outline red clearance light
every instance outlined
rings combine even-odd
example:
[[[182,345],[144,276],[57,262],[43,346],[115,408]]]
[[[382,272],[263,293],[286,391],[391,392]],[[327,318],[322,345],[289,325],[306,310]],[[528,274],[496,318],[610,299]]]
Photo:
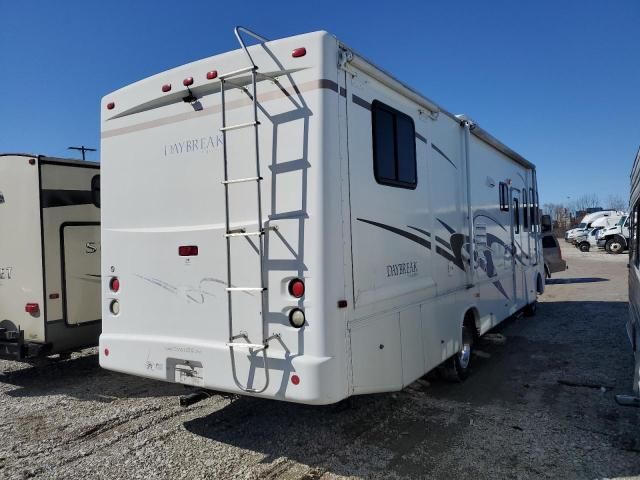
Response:
[[[118,292],[120,287],[119,280],[117,277],[112,277],[109,283],[109,287],[112,292]]]
[[[59,293],[53,293],[49,295],[49,299],[58,299],[60,297]]]
[[[36,160],[32,158],[31,159],[30,158],[28,162],[30,165],[34,165],[36,164]]]
[[[215,70],[207,72],[206,77],[208,80],[212,80],[217,78],[218,74],[219,73]]]
[[[162,87],[162,92],[166,92],[165,93],[170,91],[172,87],[171,84],[164,84]]]
[[[37,314],[39,311],[39,307],[38,303],[27,303],[25,306],[25,312],[32,314]]]
[[[105,348],[104,350],[104,354],[105,356],[109,356],[109,352],[110,353],[108,348]]]
[[[111,102],[107,104],[106,108],[109,110],[110,110],[114,109],[115,105],[115,103],[113,102]]]
[[[298,385],[300,382],[300,378],[299,376],[294,374],[291,378],[291,381],[293,385]]]
[[[305,291],[305,285],[301,279],[297,279],[297,278],[290,281],[288,286],[288,290],[291,295],[296,298],[300,298],[304,295]]]
[[[198,246],[193,245],[190,245],[186,246],[179,246],[178,252],[180,257],[181,256],[197,256],[198,254]]]
[[[305,56],[307,52],[306,53],[306,48],[302,47],[300,48],[295,48],[297,49],[293,50],[292,55],[293,58],[297,58]]]
[[[188,87],[194,83],[194,81],[193,77],[188,77],[183,80],[183,85]]]

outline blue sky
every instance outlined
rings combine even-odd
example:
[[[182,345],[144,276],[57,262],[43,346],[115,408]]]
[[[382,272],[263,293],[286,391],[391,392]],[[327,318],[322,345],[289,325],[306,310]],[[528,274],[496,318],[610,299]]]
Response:
[[[17,151],[69,156],[66,146],[83,144],[99,148],[99,99],[111,91],[160,71],[220,52],[238,48],[231,29],[239,23],[273,38],[322,29],[328,30],[366,56],[454,113],[464,113],[537,165],[542,203],[559,202],[595,191],[603,202],[610,195],[628,196],[628,174],[640,140],[640,2],[636,0],[531,1],[527,2],[502,1],[342,2],[236,2],[142,0],[86,1],[68,0],[61,2],[25,0],[0,2],[0,152]]]

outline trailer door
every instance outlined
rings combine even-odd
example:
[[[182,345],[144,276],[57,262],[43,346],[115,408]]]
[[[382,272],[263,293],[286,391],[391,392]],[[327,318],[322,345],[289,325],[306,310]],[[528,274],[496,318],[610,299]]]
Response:
[[[63,314],[65,321],[68,325],[75,325],[100,320],[101,316],[101,305],[96,299],[100,298],[101,291],[100,262],[100,229],[99,222],[93,223],[70,223],[61,225],[61,253],[63,304]]]

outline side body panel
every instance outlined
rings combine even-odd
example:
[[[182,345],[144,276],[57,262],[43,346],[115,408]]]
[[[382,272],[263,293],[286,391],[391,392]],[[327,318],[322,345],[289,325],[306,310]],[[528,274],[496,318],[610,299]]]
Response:
[[[17,156],[0,156],[0,327],[12,331],[19,329],[24,331],[24,341],[45,342],[43,277],[42,252],[40,229],[39,182],[37,157]],[[37,313],[27,313],[24,306],[28,303],[37,303],[41,310]]]
[[[640,395],[640,150],[638,150],[631,173],[630,203],[629,248],[629,319],[627,323],[627,331],[634,356],[634,367],[633,390]]]

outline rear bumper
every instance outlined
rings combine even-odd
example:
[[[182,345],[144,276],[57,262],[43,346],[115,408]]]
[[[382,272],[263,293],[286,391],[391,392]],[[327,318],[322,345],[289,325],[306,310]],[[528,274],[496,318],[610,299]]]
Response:
[[[223,342],[202,342],[191,339],[180,339],[164,337],[104,334],[100,335],[99,360],[101,367],[118,372],[175,383],[181,383],[207,389],[307,404],[328,404],[335,403],[349,396],[343,377],[344,371],[337,370],[338,360],[333,357],[320,357],[308,355],[297,355],[276,350],[267,349],[269,381],[265,390],[260,392],[248,392],[241,388],[249,385],[260,391],[265,384],[264,354],[259,352],[251,356],[247,349],[231,349]],[[298,377],[297,384],[293,380],[294,375]]]

